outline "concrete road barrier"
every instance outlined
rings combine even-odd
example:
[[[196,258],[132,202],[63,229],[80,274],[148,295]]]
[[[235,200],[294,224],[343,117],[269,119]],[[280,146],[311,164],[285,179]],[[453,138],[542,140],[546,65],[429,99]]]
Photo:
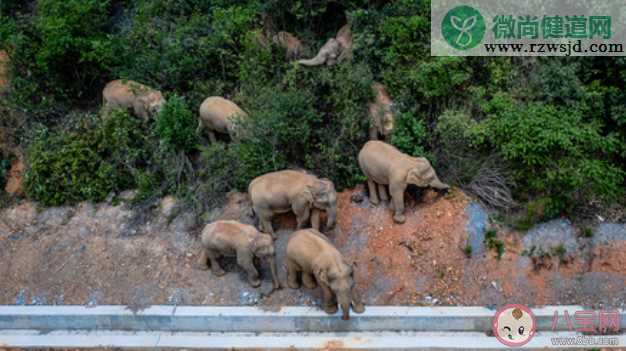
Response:
[[[363,314],[351,314],[350,321],[342,321],[339,314],[330,316],[315,307],[287,307],[271,310],[254,307],[202,306],[153,306],[135,313],[124,306],[101,306],[90,308],[83,306],[0,306],[0,346],[25,347],[85,347],[166,348],[170,347],[205,348],[263,348],[276,349],[294,347],[301,349],[316,349],[334,345],[338,348],[371,349],[395,349],[444,348],[495,349],[503,346],[491,335],[491,324],[496,310],[480,307],[418,307],[368,306]],[[566,310],[573,319],[575,311],[584,310],[581,306],[550,306],[533,309],[536,320],[538,333],[528,346],[532,348],[552,347],[547,343],[556,335],[578,335],[571,332],[566,319],[560,317],[554,331],[553,320],[555,312],[562,317]],[[623,329],[626,325],[626,312],[621,309],[619,319]],[[621,346],[626,346],[626,339],[623,333],[616,336]]]

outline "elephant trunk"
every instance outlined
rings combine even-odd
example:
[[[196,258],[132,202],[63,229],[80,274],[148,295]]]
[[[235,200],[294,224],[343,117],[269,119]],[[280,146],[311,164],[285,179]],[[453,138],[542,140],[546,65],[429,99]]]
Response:
[[[330,229],[334,228],[336,221],[336,217],[337,213],[336,204],[333,205],[326,209],[327,217],[327,221],[326,225],[328,229]]]
[[[450,188],[449,185],[446,184],[442,182],[438,179],[436,179],[429,185],[434,188],[440,190],[446,190]]]
[[[324,54],[325,53],[321,52],[314,57],[315,58],[309,59],[298,60],[298,63],[307,66],[318,66],[324,64],[326,59]]]
[[[268,259],[270,267],[272,277],[273,287],[274,290],[280,289],[280,284],[277,273],[277,269],[275,260],[274,256],[270,256]]]
[[[324,64],[331,55],[337,56],[337,53],[339,49],[339,44],[334,38],[330,38],[319,51],[317,55],[313,58],[308,60],[299,60],[298,63],[308,66],[316,66]]]
[[[341,306],[342,312],[342,320],[349,320],[350,303],[343,303],[339,306]]]
[[[351,293],[350,289],[346,288],[338,291],[336,295],[338,304],[342,311],[342,319],[345,320],[349,320],[349,315],[351,304]]]

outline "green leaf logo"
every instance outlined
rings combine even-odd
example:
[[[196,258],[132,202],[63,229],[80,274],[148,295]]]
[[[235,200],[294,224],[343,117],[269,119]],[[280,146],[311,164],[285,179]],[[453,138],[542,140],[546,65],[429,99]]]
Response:
[[[442,34],[449,45],[456,49],[462,50],[466,50],[476,47],[483,39],[486,28],[484,19],[480,12],[470,6],[462,5],[452,9],[447,13],[442,22]]]

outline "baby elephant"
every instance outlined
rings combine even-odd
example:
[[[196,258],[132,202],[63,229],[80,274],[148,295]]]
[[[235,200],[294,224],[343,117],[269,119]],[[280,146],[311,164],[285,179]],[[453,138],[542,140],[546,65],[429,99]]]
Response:
[[[264,258],[269,262],[272,276],[273,286],[275,290],[280,288],[275,261],[273,240],[271,236],[260,232],[252,226],[229,220],[221,220],[206,225],[202,232],[201,241],[203,248],[198,263],[199,268],[205,270],[209,269],[207,262],[209,259],[212,271],[216,276],[223,276],[225,272],[218,263],[217,258],[221,256],[236,256],[238,265],[246,271],[249,283],[254,287],[258,287],[261,283],[258,272],[254,265],[254,258]]]
[[[287,243],[286,252],[286,261],[288,272],[288,287],[295,289],[299,288],[298,273],[302,274],[302,282],[305,287],[312,289],[316,287],[316,281],[322,287],[324,303],[323,301],[324,310],[330,314],[334,314],[340,305],[343,313],[342,319],[349,320],[350,305],[355,313],[364,313],[364,307],[359,294],[356,290],[353,275],[353,270],[333,244],[321,233],[313,229],[295,231]]]
[[[266,174],[255,178],[250,184],[248,190],[254,211],[259,216],[262,230],[275,236],[271,221],[274,214],[287,212],[291,210],[296,214],[298,229],[302,229],[311,220],[311,226],[319,231],[320,225],[320,211],[326,211],[327,217],[326,227],[330,229],[334,227],[336,216],[336,192],[333,183],[327,179],[320,179],[302,171],[285,170]]]
[[[108,83],[103,90],[103,104],[106,109],[119,108],[132,109],[135,115],[147,121],[153,115],[159,112],[165,104],[165,100],[160,92],[142,84],[129,80],[115,80]]]
[[[221,97],[213,96],[205,99],[199,109],[199,120],[198,129],[200,129],[204,126],[209,134],[209,138],[212,143],[216,142],[216,137],[215,133],[229,134],[231,138],[235,136],[236,118],[247,118],[248,116],[241,108],[231,101]]]
[[[434,170],[427,159],[412,157],[401,152],[394,147],[381,141],[368,141],[359,152],[358,159],[360,167],[367,178],[371,203],[375,205],[379,203],[377,188],[382,200],[388,201],[385,185],[388,185],[392,200],[392,207],[395,211],[394,221],[398,223],[404,223],[406,219],[404,213],[404,192],[408,183],[421,187],[430,187],[440,190],[446,190],[450,187],[439,180]]]

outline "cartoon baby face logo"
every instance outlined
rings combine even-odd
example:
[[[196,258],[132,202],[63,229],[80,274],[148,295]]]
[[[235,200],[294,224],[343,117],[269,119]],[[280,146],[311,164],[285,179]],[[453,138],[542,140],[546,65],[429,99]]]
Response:
[[[504,306],[498,310],[493,320],[493,332],[497,339],[503,344],[510,347],[517,347],[522,346],[529,342],[535,334],[536,328],[536,322],[531,310],[525,306],[517,304],[510,304]]]

